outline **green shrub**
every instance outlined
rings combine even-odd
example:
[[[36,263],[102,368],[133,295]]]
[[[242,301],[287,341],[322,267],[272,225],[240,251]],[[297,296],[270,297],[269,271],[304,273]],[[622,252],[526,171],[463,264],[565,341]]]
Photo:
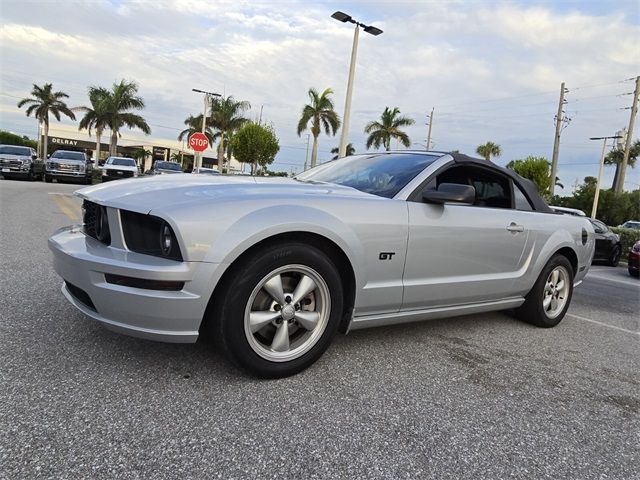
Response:
[[[614,227],[610,227],[610,230],[620,236],[622,247],[622,251],[623,253],[627,252],[635,243],[635,242],[640,240],[640,229],[634,229]]]

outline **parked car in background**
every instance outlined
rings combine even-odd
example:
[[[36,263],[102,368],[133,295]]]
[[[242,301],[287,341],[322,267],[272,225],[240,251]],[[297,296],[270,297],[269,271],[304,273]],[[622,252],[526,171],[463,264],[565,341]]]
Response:
[[[103,167],[101,167],[102,171],[102,182],[106,182],[112,180],[122,179],[126,178],[137,177],[139,173],[139,169],[134,159],[123,157],[110,156],[106,161]]]
[[[622,247],[619,235],[614,233],[609,230],[608,226],[599,220],[589,218],[590,221],[593,226],[595,233],[595,238],[596,242],[595,247],[594,262],[599,261],[604,262],[611,266],[617,266],[621,257]]]
[[[636,277],[640,277],[640,239],[633,246],[630,250],[628,256],[628,270],[629,274]]]
[[[621,225],[619,225],[619,228],[640,229],[640,221],[634,221],[630,220],[625,222]]]
[[[557,213],[572,215],[577,216],[586,217],[586,213],[581,210],[572,208],[555,206],[550,206],[551,209]]]
[[[146,171],[145,175],[171,174],[179,173],[183,173],[182,167],[178,163],[174,162],[164,161],[157,161],[153,164],[152,168]]]
[[[8,145],[0,145],[0,173],[5,179],[20,178],[26,178],[30,180],[42,179],[44,174],[44,162],[38,158],[34,149],[26,146]]]
[[[92,183],[93,165],[93,160],[90,160],[86,154],[82,152],[62,150],[57,150],[47,158],[46,164],[45,179],[46,182],[52,182],[55,178],[58,182],[65,181],[81,182],[89,185]]]
[[[140,337],[171,342],[195,342],[201,332],[208,331],[235,364],[260,377],[280,377],[297,373],[317,360],[328,347],[335,332],[515,308],[519,318],[541,328],[557,326],[569,308],[574,286],[579,285],[589,270],[594,249],[594,230],[586,218],[555,214],[540,197],[533,183],[496,164],[462,155],[431,152],[379,152],[347,157],[326,163],[295,177],[214,176],[204,182],[195,175],[147,177],[136,182],[119,182],[82,189],[75,193],[83,200],[84,226],[59,229],[49,240],[55,270],[63,278],[63,294],[79,310],[113,330]]]
[[[216,175],[220,175],[220,173],[217,169],[213,168],[199,167],[197,167],[193,169],[191,173],[196,174],[205,174]]]

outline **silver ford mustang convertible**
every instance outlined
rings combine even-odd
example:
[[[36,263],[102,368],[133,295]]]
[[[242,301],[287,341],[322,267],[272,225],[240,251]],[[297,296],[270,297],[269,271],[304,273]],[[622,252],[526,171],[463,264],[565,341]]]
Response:
[[[64,281],[62,292],[75,307],[112,330],[149,339],[173,342],[195,342],[201,333],[217,342],[230,361],[260,377],[281,377],[298,372],[316,361],[329,345],[335,333],[370,327],[514,308],[518,317],[541,328],[558,325],[569,307],[573,289],[587,274],[594,251],[594,231],[587,219],[553,213],[538,194],[533,184],[507,169],[462,155],[431,152],[387,152],[353,156],[327,163],[290,179],[231,176],[172,175],[127,180],[85,188],[75,193],[83,200],[83,224],[60,229],[49,240],[56,270]]]

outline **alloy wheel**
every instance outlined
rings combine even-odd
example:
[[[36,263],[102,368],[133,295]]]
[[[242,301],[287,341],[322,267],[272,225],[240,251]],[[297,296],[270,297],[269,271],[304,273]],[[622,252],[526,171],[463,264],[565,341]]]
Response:
[[[329,320],[331,305],[329,289],[323,278],[314,270],[304,265],[293,264],[280,267],[267,274],[256,286],[249,297],[245,310],[244,323],[245,335],[252,350],[264,359],[275,362],[286,362],[300,357],[310,350],[322,336]]]

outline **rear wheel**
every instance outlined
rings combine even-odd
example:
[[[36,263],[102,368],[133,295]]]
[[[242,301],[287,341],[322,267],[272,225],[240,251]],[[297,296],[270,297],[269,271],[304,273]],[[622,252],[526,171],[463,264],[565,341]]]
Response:
[[[569,307],[573,290],[573,267],[565,256],[557,254],[553,256],[542,271],[534,286],[525,298],[524,304],[516,310],[517,316],[527,322],[540,327],[553,327],[560,323]]]
[[[263,378],[273,378],[289,376],[306,368],[316,361],[328,347],[339,323],[343,305],[343,297],[341,280],[335,266],[326,255],[312,246],[296,243],[288,243],[273,246],[244,258],[231,274],[214,300],[210,322],[214,322],[214,332],[228,358],[237,365],[250,373]]]
[[[618,246],[615,246],[607,262],[609,266],[616,267],[618,266],[621,254],[621,249],[620,245],[616,245]]]

